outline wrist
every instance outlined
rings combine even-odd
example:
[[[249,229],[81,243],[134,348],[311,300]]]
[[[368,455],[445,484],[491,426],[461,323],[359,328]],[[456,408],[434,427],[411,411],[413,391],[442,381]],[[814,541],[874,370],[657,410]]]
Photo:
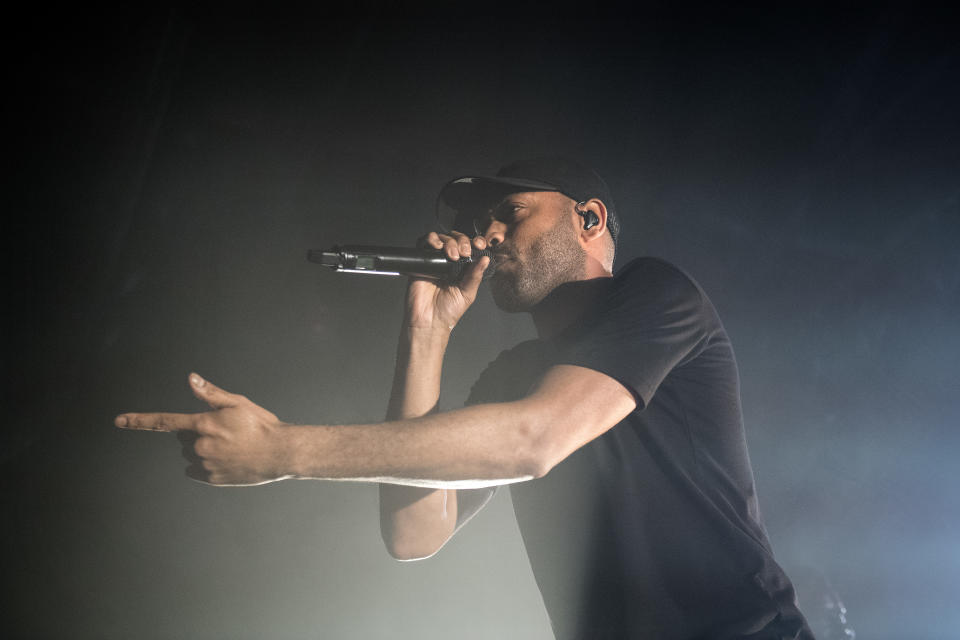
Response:
[[[413,347],[421,349],[425,348],[432,349],[438,349],[444,352],[448,344],[454,326],[428,326],[424,327],[411,325],[405,322],[402,327],[400,336],[401,346]]]
[[[307,456],[306,428],[301,425],[284,425],[280,432],[280,448],[281,454],[280,473],[283,478],[294,479],[308,477],[308,473],[304,466],[304,460]]]

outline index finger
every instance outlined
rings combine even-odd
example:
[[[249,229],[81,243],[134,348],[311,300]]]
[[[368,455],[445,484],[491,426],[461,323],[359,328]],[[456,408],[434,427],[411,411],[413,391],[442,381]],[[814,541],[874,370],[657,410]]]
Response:
[[[444,233],[431,232],[418,241],[418,247],[431,247],[444,252],[450,260],[456,261],[463,257],[469,256],[471,251],[470,237],[458,231],[449,231]]]
[[[432,231],[427,234],[418,238],[416,245],[418,248],[422,248],[426,246],[431,246],[434,248],[439,249],[443,247],[443,243],[438,232]]]
[[[184,431],[197,431],[196,419],[194,414],[163,413],[128,413],[117,416],[114,422],[115,426],[123,429],[167,432]]]
[[[416,246],[418,247],[431,246],[438,249],[442,248],[445,239],[452,239],[458,241],[465,239],[469,241],[470,237],[462,232],[454,230],[440,232],[432,231],[417,239]]]

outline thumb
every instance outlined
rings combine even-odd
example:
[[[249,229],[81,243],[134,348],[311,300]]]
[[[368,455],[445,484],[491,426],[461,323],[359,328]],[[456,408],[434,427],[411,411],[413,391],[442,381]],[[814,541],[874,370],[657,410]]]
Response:
[[[191,373],[189,377],[189,381],[191,389],[196,397],[205,402],[213,409],[221,409],[235,406],[243,400],[242,396],[230,393],[205,380],[196,373]]]
[[[469,267],[459,284],[461,290],[468,301],[474,300],[478,289],[482,280],[484,272],[489,265],[490,261],[489,257],[485,256]]]

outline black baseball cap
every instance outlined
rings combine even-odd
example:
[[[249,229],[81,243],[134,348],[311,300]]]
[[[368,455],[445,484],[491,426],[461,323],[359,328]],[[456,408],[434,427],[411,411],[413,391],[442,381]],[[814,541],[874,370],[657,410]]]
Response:
[[[616,242],[620,229],[615,206],[608,187],[603,179],[592,169],[576,161],[562,157],[549,156],[517,161],[504,166],[493,176],[465,176],[449,181],[440,191],[440,199],[448,206],[460,212],[476,211],[478,207],[488,205],[511,193],[519,191],[557,191],[580,203],[596,197],[605,204],[608,213],[607,227],[612,239]]]

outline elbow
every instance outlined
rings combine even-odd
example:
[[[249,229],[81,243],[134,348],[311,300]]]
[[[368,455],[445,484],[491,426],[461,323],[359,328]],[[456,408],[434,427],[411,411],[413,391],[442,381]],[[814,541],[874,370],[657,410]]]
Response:
[[[385,549],[392,558],[399,561],[412,561],[425,559],[435,555],[446,542],[448,537],[441,538],[400,531],[386,523],[381,523],[381,536]]]
[[[532,479],[542,478],[558,463],[562,460],[563,456],[558,455],[556,444],[550,436],[551,430],[543,421],[531,420],[525,424],[521,430],[521,443],[514,449],[517,454],[515,460],[517,477]]]
[[[529,479],[535,479],[542,478],[556,465],[543,450],[539,449],[534,445],[530,450],[517,461],[514,476],[518,478]]]
[[[407,541],[390,538],[383,536],[384,545],[389,555],[395,560],[406,562],[426,559],[436,554],[443,545],[427,545],[414,541]]]
[[[408,561],[424,559],[434,555],[440,550],[455,531],[456,503],[454,503],[448,518],[445,493],[388,485],[381,485],[380,520],[380,535],[386,550],[395,560]],[[442,504],[438,503],[437,497],[443,498]]]

